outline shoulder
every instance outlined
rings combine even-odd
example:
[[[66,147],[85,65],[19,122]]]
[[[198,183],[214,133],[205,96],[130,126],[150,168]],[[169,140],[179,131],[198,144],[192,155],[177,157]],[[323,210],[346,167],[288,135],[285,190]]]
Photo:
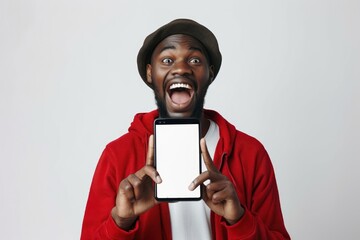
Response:
[[[233,158],[237,159],[241,161],[243,167],[247,169],[247,171],[252,172],[256,175],[262,175],[264,174],[270,176],[273,174],[273,167],[271,159],[264,145],[256,138],[240,131],[237,131],[236,138],[234,145]]]
[[[154,119],[158,116],[158,112],[155,110],[150,112],[144,113],[139,113],[135,114],[134,118],[129,127],[128,132],[124,134],[110,142],[106,145],[106,149],[113,151],[119,152],[119,151],[123,152],[132,151],[136,148],[137,149],[142,146],[147,146],[148,139],[151,134],[153,134],[153,123]]]
[[[235,145],[239,147],[251,150],[264,151],[265,151],[265,148],[263,144],[256,138],[255,137],[243,132],[239,130],[236,130],[236,132]]]
[[[145,143],[143,139],[138,136],[130,133],[126,133],[120,137],[108,143],[103,151],[98,164],[98,168],[102,168],[111,173],[110,175],[114,176],[118,181],[131,173],[135,172],[139,169],[145,164],[146,160],[146,154],[147,142]]]
[[[219,126],[221,138],[223,139],[224,150],[227,152],[232,152],[233,149],[238,150],[259,151],[259,150],[263,151],[264,147],[260,141],[256,138],[242,131],[238,130],[238,128],[234,125],[228,121],[219,113],[213,110],[205,110],[205,116],[212,120]]]
[[[111,152],[116,155],[122,154],[121,155],[131,152],[136,152],[135,149],[139,150],[140,147],[147,145],[147,141],[146,141],[145,137],[140,137],[139,135],[131,133],[127,133],[114,140],[110,142],[106,145],[105,150]]]

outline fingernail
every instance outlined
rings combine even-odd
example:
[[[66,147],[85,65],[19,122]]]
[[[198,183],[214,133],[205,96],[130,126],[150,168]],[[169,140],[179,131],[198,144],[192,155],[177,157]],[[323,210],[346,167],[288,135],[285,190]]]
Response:
[[[192,182],[189,186],[188,188],[190,191],[194,190],[195,184]]]
[[[159,175],[157,176],[156,177],[156,181],[157,183],[161,183],[162,181],[161,177]]]

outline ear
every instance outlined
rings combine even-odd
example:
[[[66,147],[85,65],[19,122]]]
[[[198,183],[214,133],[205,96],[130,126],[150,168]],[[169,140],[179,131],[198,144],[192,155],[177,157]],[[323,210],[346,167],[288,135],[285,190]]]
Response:
[[[209,68],[209,77],[210,83],[212,83],[215,77],[214,76],[214,65],[210,65]]]
[[[147,64],[146,67],[146,75],[148,84],[150,84],[151,86],[152,82],[152,76],[151,78],[152,74],[152,68],[151,64]]]

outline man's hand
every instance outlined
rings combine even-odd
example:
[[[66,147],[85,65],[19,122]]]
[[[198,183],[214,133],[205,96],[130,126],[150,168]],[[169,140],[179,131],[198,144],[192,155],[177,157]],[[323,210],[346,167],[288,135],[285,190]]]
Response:
[[[132,228],[138,216],[154,206],[157,202],[154,197],[153,181],[158,184],[162,181],[158,173],[153,166],[154,160],[154,150],[153,135],[151,135],[149,139],[148,150],[147,154],[146,165],[134,174],[130,174],[127,178],[121,181],[116,199],[116,206],[112,210],[111,214],[117,225],[124,230],[128,230]]]
[[[203,199],[212,211],[226,219],[227,223],[231,225],[236,223],[242,217],[244,213],[244,209],[241,205],[239,200],[235,189],[231,181],[229,181],[227,177],[221,174],[221,172],[215,167],[207,149],[206,144],[204,139],[201,139],[200,143],[201,147],[201,150],[204,162],[208,170],[199,175],[190,185],[188,189],[193,190],[197,187],[202,184],[207,180],[210,180],[210,183],[206,186],[203,187]]]

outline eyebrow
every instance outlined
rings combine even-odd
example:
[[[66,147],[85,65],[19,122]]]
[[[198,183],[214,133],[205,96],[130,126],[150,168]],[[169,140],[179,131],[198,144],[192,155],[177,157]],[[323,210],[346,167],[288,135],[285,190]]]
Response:
[[[159,53],[160,53],[166,50],[171,49],[175,49],[177,48],[173,45],[167,45],[160,49]],[[203,50],[199,47],[190,47],[189,50],[194,51],[198,51],[202,53],[203,54],[205,54]]]
[[[166,50],[171,49],[175,49],[175,46],[171,45],[166,45],[168,46],[164,46],[164,47],[160,49],[159,53],[160,53]]]

